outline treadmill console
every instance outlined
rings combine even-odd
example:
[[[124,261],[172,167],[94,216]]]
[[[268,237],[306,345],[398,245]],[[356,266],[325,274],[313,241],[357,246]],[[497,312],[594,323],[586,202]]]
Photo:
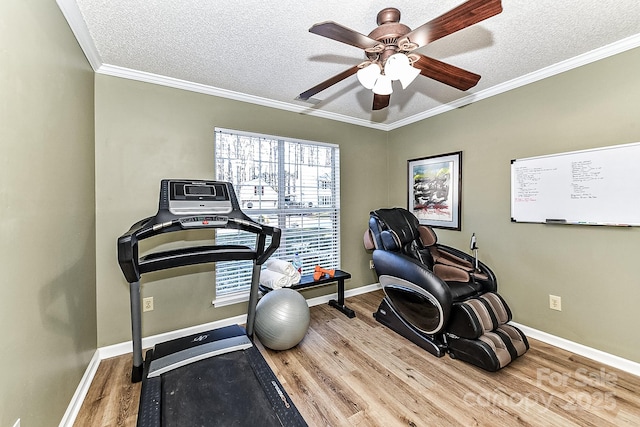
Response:
[[[160,203],[159,210],[165,209],[177,216],[187,215],[210,214],[228,214],[233,210],[233,206],[229,191],[226,183],[213,181],[162,180],[161,185]]]
[[[158,211],[149,223],[154,231],[169,228],[173,229],[177,226],[182,229],[207,228],[223,228],[228,226],[228,222],[236,217],[242,216],[236,196],[231,183],[219,181],[205,181],[165,179],[161,181]]]

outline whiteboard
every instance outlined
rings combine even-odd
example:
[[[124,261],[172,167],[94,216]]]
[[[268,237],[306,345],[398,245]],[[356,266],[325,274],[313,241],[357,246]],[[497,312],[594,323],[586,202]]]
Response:
[[[518,222],[627,226],[640,226],[640,142],[594,149],[512,160],[511,165],[511,221]]]

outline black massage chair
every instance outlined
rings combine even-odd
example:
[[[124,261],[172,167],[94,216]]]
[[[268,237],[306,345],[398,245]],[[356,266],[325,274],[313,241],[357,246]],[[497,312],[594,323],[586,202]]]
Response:
[[[497,371],[525,353],[529,347],[527,339],[521,331],[508,323],[512,318],[510,309],[502,297],[497,294],[497,281],[493,272],[475,257],[451,247],[438,244],[436,235],[431,227],[419,224],[418,219],[404,208],[377,209],[370,214],[369,228],[365,233],[365,247],[373,251],[374,266],[385,295],[375,315],[376,320],[438,357],[448,352],[452,358],[460,359],[490,371]]]

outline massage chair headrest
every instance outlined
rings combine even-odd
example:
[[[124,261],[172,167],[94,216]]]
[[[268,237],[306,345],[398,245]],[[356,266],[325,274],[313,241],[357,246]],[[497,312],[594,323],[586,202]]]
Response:
[[[433,257],[426,248],[437,241],[435,234],[431,228],[427,226],[421,226],[418,220],[412,213],[405,209],[401,208],[393,208],[375,210],[370,213],[369,228],[370,234],[366,238],[371,237],[374,244],[375,249],[397,252],[410,257],[429,267],[433,266]],[[430,245],[425,245],[422,241],[426,241]]]
[[[386,208],[376,210],[371,212],[370,227],[376,247],[392,251],[397,251],[409,244],[421,238],[418,228],[420,224],[415,216],[405,209],[401,208]]]
[[[370,227],[365,233],[365,248],[370,249],[378,248],[393,251],[397,251],[414,241],[420,240],[424,247],[434,246],[437,242],[437,236],[432,228],[429,226],[419,224],[418,219],[410,212],[403,208],[384,208],[370,212]]]

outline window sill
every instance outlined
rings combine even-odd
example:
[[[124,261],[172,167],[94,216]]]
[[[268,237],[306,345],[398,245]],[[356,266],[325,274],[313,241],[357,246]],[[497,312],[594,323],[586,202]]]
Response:
[[[249,291],[242,291],[244,292],[239,292],[221,296],[216,298],[212,302],[213,307],[222,307],[239,303],[246,302],[249,300]]]

